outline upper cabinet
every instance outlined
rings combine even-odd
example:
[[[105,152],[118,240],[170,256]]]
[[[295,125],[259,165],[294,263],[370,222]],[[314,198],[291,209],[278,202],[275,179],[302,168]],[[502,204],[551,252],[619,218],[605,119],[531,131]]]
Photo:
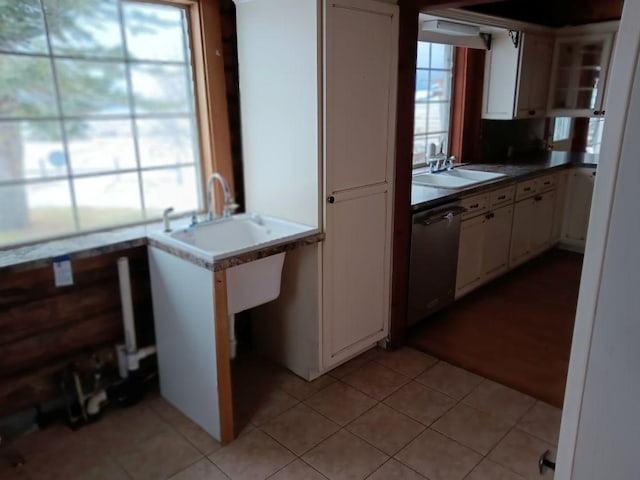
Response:
[[[613,45],[614,33],[600,33],[569,37],[557,37],[555,46],[552,76],[548,108],[550,116],[569,116],[578,117],[599,116],[605,114],[605,97],[608,68]]]
[[[483,119],[505,119],[539,117],[544,117],[546,113],[551,62],[553,51],[553,39],[545,35],[531,33],[505,32],[493,34],[491,48],[486,55],[483,102]]]

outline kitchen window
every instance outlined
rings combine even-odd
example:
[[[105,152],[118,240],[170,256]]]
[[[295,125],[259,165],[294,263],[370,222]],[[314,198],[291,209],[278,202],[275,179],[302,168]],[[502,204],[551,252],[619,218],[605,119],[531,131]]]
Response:
[[[418,42],[415,102],[413,162],[414,167],[424,166],[431,149],[438,153],[441,149],[446,156],[449,151],[449,138],[451,127],[452,93],[454,46],[428,42]]]
[[[190,44],[190,19],[188,2],[172,4],[121,0],[21,0],[0,5],[0,224],[0,246],[143,222],[159,218],[163,210],[171,204],[178,213],[201,209],[201,160],[199,126],[196,104],[193,50]]]

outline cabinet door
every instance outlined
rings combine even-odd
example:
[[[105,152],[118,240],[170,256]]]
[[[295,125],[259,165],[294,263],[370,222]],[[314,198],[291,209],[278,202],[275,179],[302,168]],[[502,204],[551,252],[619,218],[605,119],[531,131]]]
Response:
[[[566,204],[563,225],[562,242],[584,248],[586,240],[595,176],[595,169],[576,169],[571,172],[568,178]]]
[[[534,215],[535,205],[535,200],[531,198],[515,203],[514,211],[509,260],[510,267],[517,265],[528,259],[531,254],[531,245],[532,219]]]
[[[600,115],[604,107],[605,87],[613,38],[613,33],[601,34],[567,38],[557,38],[555,47],[552,77],[549,100],[550,116],[589,116]]]
[[[565,206],[567,187],[567,171],[557,173],[556,195],[552,233],[551,242],[555,243],[559,241],[561,237]]]
[[[548,80],[550,75],[553,50],[553,39],[535,34],[525,33],[522,37],[522,50],[518,75],[517,114],[519,118],[545,116],[548,98],[549,86]]]
[[[513,119],[515,112],[515,99],[517,86],[520,51],[514,45],[507,32],[502,32],[493,35],[491,49],[486,52],[483,94],[483,110],[482,117],[488,119]]]
[[[357,0],[341,0],[326,3],[325,70],[325,114],[327,191],[335,193],[349,189],[393,181],[393,165],[388,159],[393,158],[395,118],[395,86],[397,74],[397,46],[398,34],[397,7],[375,1]]]
[[[547,248],[551,243],[556,193],[555,191],[550,191],[534,197],[534,214],[531,220],[532,226],[530,246],[532,254],[535,254]]]
[[[483,247],[486,219],[484,215],[462,222],[459,241],[458,258],[456,281],[456,298],[472,290],[482,283],[482,273]]]
[[[365,189],[365,191],[335,197],[334,203],[327,206],[326,238],[323,247],[323,329],[324,333],[323,344],[325,366],[330,366],[385,337],[388,330],[390,288],[389,284],[390,266],[390,252],[389,193],[382,189]]]
[[[487,221],[485,227],[484,237],[483,264],[483,274],[487,280],[496,276],[502,273],[508,269],[509,257],[509,251],[511,240],[511,232],[513,217],[513,206],[508,206],[496,210],[487,214]]]

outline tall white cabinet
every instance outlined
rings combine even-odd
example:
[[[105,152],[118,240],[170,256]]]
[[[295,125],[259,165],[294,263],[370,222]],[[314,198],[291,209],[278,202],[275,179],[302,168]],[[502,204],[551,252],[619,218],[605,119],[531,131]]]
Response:
[[[391,2],[364,0],[236,0],[244,167],[247,210],[262,212],[317,226],[326,234],[323,244],[308,246],[285,260],[282,297],[255,311],[253,327],[258,348],[300,375],[309,379],[353,356],[386,337],[389,327],[393,193],[395,104],[397,67],[398,7]]]

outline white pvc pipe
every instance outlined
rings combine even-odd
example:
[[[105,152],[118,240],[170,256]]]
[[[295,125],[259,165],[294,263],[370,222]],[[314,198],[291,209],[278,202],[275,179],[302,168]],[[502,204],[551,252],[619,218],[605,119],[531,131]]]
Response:
[[[120,291],[123,318],[126,352],[131,355],[137,351],[137,344],[134,319],[129,270],[128,257],[122,257],[118,259],[118,268]]]

